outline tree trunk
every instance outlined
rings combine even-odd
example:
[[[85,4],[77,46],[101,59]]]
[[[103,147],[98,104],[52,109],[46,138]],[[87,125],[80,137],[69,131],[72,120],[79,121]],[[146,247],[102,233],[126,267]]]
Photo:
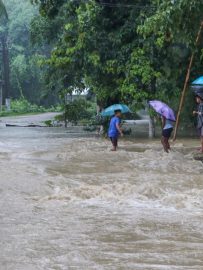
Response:
[[[8,38],[4,37],[1,39],[2,45],[2,50],[3,68],[3,83],[4,81],[3,88],[3,103],[5,106],[6,102],[6,99],[9,99],[10,97],[10,78],[9,61],[9,54],[7,44],[7,39]]]
[[[4,82],[0,81],[0,111],[2,111],[3,99],[3,93],[2,86],[3,88],[3,83]]]
[[[154,119],[155,120],[153,116],[149,116],[149,138],[155,138],[155,123]],[[156,77],[152,78],[150,86],[151,94],[153,96],[155,95],[156,91],[156,78],[154,78]],[[152,54],[152,59],[154,56],[154,49],[153,47]],[[153,62],[153,59],[152,60]]]
[[[150,115],[149,120],[149,137],[150,139],[155,138],[155,124],[154,117],[151,117]]]

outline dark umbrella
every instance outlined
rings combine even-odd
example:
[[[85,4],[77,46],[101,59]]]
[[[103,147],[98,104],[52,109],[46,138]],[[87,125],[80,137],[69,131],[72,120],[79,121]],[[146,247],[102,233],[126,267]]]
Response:
[[[203,101],[203,91],[194,91],[195,96],[199,96]]]

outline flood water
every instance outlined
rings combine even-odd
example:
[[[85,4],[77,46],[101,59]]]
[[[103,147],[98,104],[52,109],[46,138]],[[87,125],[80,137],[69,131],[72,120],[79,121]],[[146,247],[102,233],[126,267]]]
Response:
[[[138,270],[203,270],[203,164],[199,161],[193,161],[192,152],[198,145],[198,140],[178,140],[173,147],[173,151],[169,155],[163,152],[158,141],[140,140],[124,140],[120,142],[121,147],[117,153],[109,152],[110,146],[109,141],[98,138],[77,137],[74,133],[68,134],[64,129],[46,128],[0,128],[0,261],[0,270],[7,270],[104,270],[123,270],[127,269]]]

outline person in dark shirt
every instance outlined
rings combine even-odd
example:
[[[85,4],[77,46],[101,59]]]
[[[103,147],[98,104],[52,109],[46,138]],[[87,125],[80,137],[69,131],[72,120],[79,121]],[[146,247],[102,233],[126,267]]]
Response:
[[[196,101],[198,105],[197,111],[193,111],[193,115],[197,115],[197,126],[198,132],[200,136],[201,142],[201,147],[200,152],[203,153],[203,101],[202,97],[201,97],[197,95],[196,97]]]
[[[116,110],[115,113],[114,117],[112,117],[110,123],[108,131],[108,137],[109,137],[111,141],[113,146],[112,151],[116,151],[117,149],[118,143],[118,139],[119,135],[122,136],[123,136],[123,133],[121,127],[121,117],[122,115],[121,110]]]

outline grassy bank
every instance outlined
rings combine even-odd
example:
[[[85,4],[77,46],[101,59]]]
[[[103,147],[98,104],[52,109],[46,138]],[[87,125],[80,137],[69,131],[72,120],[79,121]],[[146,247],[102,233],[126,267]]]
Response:
[[[11,107],[9,111],[8,112],[4,106],[1,112],[0,113],[0,117],[13,116],[28,115],[44,113],[49,112],[59,112],[62,110],[61,106],[52,106],[48,108],[34,104],[31,103],[25,99],[22,99],[18,100],[11,100]]]

